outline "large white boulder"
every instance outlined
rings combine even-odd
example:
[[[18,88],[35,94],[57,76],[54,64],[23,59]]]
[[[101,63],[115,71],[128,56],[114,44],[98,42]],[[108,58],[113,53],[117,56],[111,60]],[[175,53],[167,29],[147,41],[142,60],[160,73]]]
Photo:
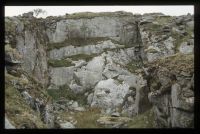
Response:
[[[128,92],[129,88],[130,87],[126,84],[120,84],[116,81],[113,79],[106,79],[108,80],[103,80],[101,81],[96,85],[92,101],[91,106],[92,107],[99,107],[105,110],[106,111],[112,112],[112,110],[119,106],[123,103],[124,98]],[[108,110],[109,109],[111,110]]]

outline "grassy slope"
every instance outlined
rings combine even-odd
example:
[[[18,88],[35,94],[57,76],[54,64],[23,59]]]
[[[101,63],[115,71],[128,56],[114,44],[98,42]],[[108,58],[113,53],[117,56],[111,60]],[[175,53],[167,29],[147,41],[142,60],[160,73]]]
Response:
[[[13,125],[17,128],[21,128],[21,125],[26,124],[27,127],[28,125],[28,128],[46,128],[46,126],[41,120],[39,115],[40,114],[35,111],[33,111],[30,107],[25,101],[17,90],[17,89],[12,86],[13,85],[6,84],[5,87],[5,112],[7,116],[10,120]]]

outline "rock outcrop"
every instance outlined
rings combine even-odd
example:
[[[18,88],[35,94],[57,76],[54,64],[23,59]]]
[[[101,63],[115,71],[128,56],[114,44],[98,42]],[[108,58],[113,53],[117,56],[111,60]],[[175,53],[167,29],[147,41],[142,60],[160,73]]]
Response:
[[[194,80],[193,55],[185,55],[179,54],[157,62],[160,62],[157,64],[163,64],[161,65],[166,67],[156,67],[156,69],[152,72],[153,78],[155,78],[150,81],[151,84],[149,96],[150,101],[152,102],[155,110],[157,122],[158,127],[182,127],[180,128],[189,127],[193,127],[194,125],[194,90]],[[184,67],[183,64],[187,64]]]
[[[88,12],[54,17],[50,16],[44,19],[34,17],[32,12],[26,13],[22,16],[10,17],[5,17],[5,39],[6,83],[12,85],[18,91],[28,106],[40,115],[43,122],[47,128],[63,128],[76,128],[76,126],[68,122],[56,123],[56,117],[59,112],[83,112],[89,108],[100,108],[101,114],[116,115],[115,113],[131,118],[147,111],[153,107],[157,127],[193,127],[194,105],[194,87],[193,83],[194,79],[193,63],[194,41],[194,20],[193,15],[173,16],[168,16],[161,13],[153,13],[141,15],[134,15],[130,13],[120,11],[112,13],[92,13]],[[48,91],[48,95],[40,95],[44,92]],[[118,123],[111,127],[121,126]],[[17,125],[16,128],[22,128]],[[61,104],[56,102],[62,102]]]

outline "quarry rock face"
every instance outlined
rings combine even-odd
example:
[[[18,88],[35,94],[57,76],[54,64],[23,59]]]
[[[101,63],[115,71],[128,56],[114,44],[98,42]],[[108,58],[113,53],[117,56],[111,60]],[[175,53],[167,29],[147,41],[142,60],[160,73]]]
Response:
[[[21,72],[26,72],[26,75],[31,76],[29,84],[20,89],[27,103],[34,109],[36,104],[35,99],[41,98],[28,93],[39,90],[30,83],[36,81],[38,87],[42,88],[44,92],[47,89],[51,89],[51,98],[61,100],[65,103],[64,98],[78,103],[82,102],[83,106],[70,109],[65,107],[65,104],[54,104],[49,99],[48,103],[42,103],[43,121],[49,128],[54,128],[56,125],[53,111],[60,111],[68,109],[82,112],[90,108],[99,108],[102,114],[106,114],[110,116],[114,113],[125,115],[131,118],[140,115],[153,108],[157,127],[161,128],[166,127],[194,127],[194,73],[193,68],[194,36],[193,32],[194,28],[194,18],[191,14],[176,17],[168,16],[161,13],[153,13],[141,15],[135,15],[125,12],[103,13],[87,13],[89,12],[55,17],[50,16],[46,18],[35,18],[32,13],[26,13],[22,16],[10,17],[5,17],[5,57],[7,73],[19,78]],[[60,128],[74,128],[75,126],[66,121],[62,123],[58,123]],[[18,87],[17,83],[13,80],[11,83]]]
[[[21,55],[22,55],[23,61],[22,67],[23,67],[25,71],[34,76],[43,84],[46,85],[47,83],[47,58],[45,46],[48,41],[47,35],[45,33],[45,26],[43,22],[39,21],[35,18],[33,17],[30,19],[23,18],[17,17],[10,17],[6,19],[7,21],[5,31],[6,29],[6,33],[12,32],[13,36],[9,36],[13,38],[11,38],[7,37],[12,47],[16,48]],[[29,13],[25,16],[29,17]]]

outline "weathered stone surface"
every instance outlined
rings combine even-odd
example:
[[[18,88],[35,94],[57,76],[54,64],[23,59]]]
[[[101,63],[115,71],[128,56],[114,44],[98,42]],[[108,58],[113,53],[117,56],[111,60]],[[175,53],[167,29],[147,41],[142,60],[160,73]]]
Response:
[[[99,57],[94,57],[91,61],[90,60],[85,68],[90,71],[97,72],[102,72],[104,68],[104,64],[105,60],[102,56],[97,56]]]
[[[137,59],[137,55],[135,51],[135,47],[131,47],[129,48],[121,49],[114,51],[110,51],[106,52],[109,54],[105,55],[105,56],[108,63],[113,62],[118,63],[124,65],[125,65],[132,61]]]
[[[15,47],[22,57],[23,64],[22,65],[23,69],[38,80],[40,82],[45,85],[46,85],[48,80],[47,71],[47,57],[46,53],[45,46],[48,41],[46,37],[44,26],[43,24],[36,20],[34,21],[28,19],[24,20],[18,17],[11,17],[10,19],[11,23],[13,23],[15,27],[14,29],[9,28],[5,28],[8,33],[12,32],[13,33],[12,40],[9,36],[9,41],[11,45]],[[27,13],[26,17],[31,17],[32,15],[33,14]],[[32,25],[37,25],[37,28],[36,26]]]
[[[181,44],[179,48],[179,51],[182,53],[186,54],[193,53],[194,50],[192,49],[194,49],[194,45],[189,43],[190,42],[185,42],[181,43]]]
[[[80,93],[84,92],[84,90],[83,86],[78,85],[75,83],[71,83],[69,86],[71,90],[75,93]]]
[[[192,127],[192,126],[194,123],[194,115],[189,112],[193,112],[194,108],[194,97],[185,98],[185,99],[181,96],[180,95],[182,91],[180,90],[182,90],[180,86],[181,85],[175,84],[173,85],[172,86],[171,96],[172,102],[172,109],[173,107],[172,114],[172,127],[183,127],[181,128],[188,127]],[[187,101],[187,100],[191,100],[192,101]]]
[[[134,18],[131,16],[114,17],[102,16],[100,17],[96,17],[88,19],[89,18],[81,18],[81,17],[78,19],[63,19],[57,22],[55,32],[49,33],[48,32],[48,36],[50,40],[50,42],[61,42],[65,40],[66,38],[79,37],[111,37],[118,40],[122,39],[124,27],[122,26],[128,24],[128,21],[133,21],[134,23]],[[136,35],[134,34],[131,34],[131,36],[126,35],[126,39],[132,38],[134,41]],[[133,28],[136,27],[134,24],[132,24]],[[136,30],[133,30],[134,33],[136,33],[134,31]],[[82,29],[82,31],[79,30]]]
[[[70,46],[63,47],[59,49],[54,49],[49,52],[49,57],[52,59],[62,59],[62,58],[71,56],[81,54],[88,54],[86,55],[94,54],[98,54],[103,52],[105,48],[106,49],[110,49],[120,47],[120,45],[112,43],[111,39],[106,41],[100,42],[96,44],[92,44],[85,46],[79,47],[75,47],[70,45]]]
[[[27,91],[24,91],[21,93],[25,100],[27,104],[28,104],[33,108],[35,108],[35,104],[34,99],[32,96],[31,97]]]
[[[188,75],[188,74],[181,75],[183,71],[177,71],[180,70],[185,70],[185,71],[192,65],[189,65],[192,59],[182,57],[183,61],[188,64],[187,67],[180,69],[181,63],[176,63],[177,68],[175,72],[174,68],[169,67],[175,63],[171,63],[169,65],[165,65],[165,67],[159,67],[150,73],[154,75],[154,79],[150,80],[149,82],[151,83],[150,90],[151,91],[148,96],[149,99],[153,106],[156,117],[157,126],[161,128],[166,127],[178,127],[182,128],[187,127],[193,127],[194,123],[194,112],[193,114],[194,106],[194,96],[192,88],[192,75]],[[193,70],[189,69],[189,74],[191,73],[192,74]]]
[[[190,21],[185,24],[189,27],[189,28],[193,30],[194,28],[194,21]]]
[[[60,123],[60,128],[62,129],[66,129],[69,128],[67,129],[71,128],[75,128],[75,127],[72,123],[68,122],[64,122],[66,123]]]
[[[46,125],[47,123],[47,127],[50,128],[54,128],[54,117],[55,119],[53,112],[53,108],[52,104],[47,104],[44,109],[42,117],[44,122],[45,122]]]
[[[5,119],[5,129],[15,129],[15,127],[11,124],[7,118],[6,116]]]
[[[82,70],[74,73],[74,77],[78,82],[85,90],[88,89],[93,89],[97,83],[98,82],[102,79],[102,74],[97,72],[90,71],[84,70]]]
[[[74,63],[76,68],[79,68],[87,64],[88,63],[84,60],[80,60],[78,61],[72,61],[72,63]]]
[[[51,84],[53,84],[57,86],[60,86],[66,84],[70,84],[73,79],[74,67],[59,67],[55,68],[50,68],[50,74],[51,80]]]
[[[111,112],[118,106],[121,105],[126,94],[128,93],[129,87],[127,84],[120,84],[116,81],[112,79],[107,79],[109,80],[104,80],[99,82],[96,86],[94,90],[94,94],[93,99],[91,105],[93,107],[99,107],[104,109],[105,110],[111,109],[110,113]]]
[[[116,112],[115,112],[111,114],[111,117],[120,117],[120,113]]]

